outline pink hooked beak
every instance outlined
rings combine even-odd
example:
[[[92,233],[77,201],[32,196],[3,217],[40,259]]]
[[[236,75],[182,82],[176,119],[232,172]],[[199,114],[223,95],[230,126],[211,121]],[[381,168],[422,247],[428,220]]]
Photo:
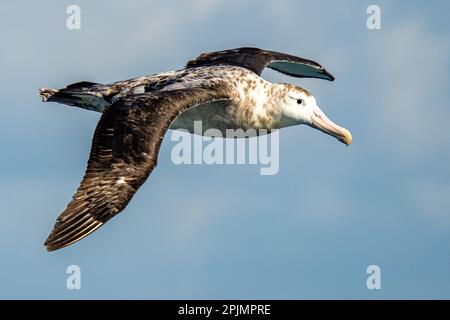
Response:
[[[344,128],[339,126],[330,120],[322,111],[319,107],[315,107],[311,116],[312,122],[311,126],[317,129],[334,137],[349,146],[352,142],[352,137],[349,131]]]

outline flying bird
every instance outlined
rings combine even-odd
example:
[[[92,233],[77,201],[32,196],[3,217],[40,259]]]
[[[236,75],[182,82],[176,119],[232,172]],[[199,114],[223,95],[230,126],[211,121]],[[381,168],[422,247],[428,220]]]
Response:
[[[52,251],[72,244],[90,234],[124,209],[138,189],[146,180],[156,165],[159,149],[167,129],[183,129],[194,133],[194,121],[202,121],[203,132],[214,127],[224,133],[226,129],[264,129],[271,130],[301,124],[305,124],[330,135],[347,145],[353,141],[349,131],[333,123],[319,108],[313,95],[304,89],[291,84],[271,83],[261,78],[262,71],[267,67],[290,76],[300,78],[315,78],[333,81],[334,77],[316,62],[284,53],[246,47],[202,54],[194,60],[189,61],[183,69],[106,84],[93,83],[85,81],[72,84],[60,90],[41,88],[40,95],[43,102],[56,102],[102,113],[94,134],[90,155],[85,175],[72,200],[58,218],[45,244],[47,250]]]

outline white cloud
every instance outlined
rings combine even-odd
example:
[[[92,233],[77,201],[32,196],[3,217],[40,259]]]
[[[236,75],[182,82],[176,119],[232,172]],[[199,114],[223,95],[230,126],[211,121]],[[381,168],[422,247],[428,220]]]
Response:
[[[372,133],[380,143],[392,145],[397,153],[407,156],[416,156],[448,147],[448,138],[450,134],[448,101],[444,101],[442,93],[448,90],[449,50],[448,39],[431,32],[419,21],[411,19],[400,23],[391,27],[385,26],[379,31],[372,32],[368,37],[368,58],[374,72],[372,86],[374,101],[377,109],[373,111]]]
[[[416,185],[411,192],[411,198],[417,209],[418,209],[425,221],[434,227],[440,229],[450,227],[450,184],[437,181],[426,181]]]
[[[236,194],[222,189],[202,188],[198,189],[193,193],[181,193],[178,185],[175,189],[169,182],[166,189],[174,189],[174,193],[169,192],[162,196],[164,205],[165,215],[160,218],[164,220],[161,224],[167,226],[167,241],[170,241],[173,246],[181,249],[190,246],[217,224],[223,219],[225,215],[229,216],[233,214],[233,209],[237,204],[235,200],[237,199]],[[178,180],[178,175],[170,175],[169,172],[165,172],[167,181]],[[207,182],[203,181],[201,182],[207,184]]]
[[[299,197],[302,216],[317,223],[321,223],[335,225],[341,223],[346,217],[350,217],[355,211],[354,204],[351,203],[346,195],[341,192],[336,180],[331,180],[326,183],[320,183],[309,180],[308,182],[308,186],[305,190]]]

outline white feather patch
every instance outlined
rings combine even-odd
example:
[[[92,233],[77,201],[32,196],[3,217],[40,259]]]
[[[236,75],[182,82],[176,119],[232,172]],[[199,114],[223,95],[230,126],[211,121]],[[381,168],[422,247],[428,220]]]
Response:
[[[124,177],[120,177],[116,182],[117,185],[118,183],[118,185],[126,183],[126,180],[125,182]]]

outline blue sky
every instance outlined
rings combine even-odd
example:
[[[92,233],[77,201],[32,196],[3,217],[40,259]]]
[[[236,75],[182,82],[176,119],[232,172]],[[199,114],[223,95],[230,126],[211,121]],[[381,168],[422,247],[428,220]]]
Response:
[[[0,52],[0,144],[2,148],[0,190],[0,298],[78,299],[103,298],[146,299],[248,298],[261,299],[359,298],[450,298],[450,133],[449,118],[450,4],[443,1],[287,1],[193,1],[185,2],[113,1],[77,1],[0,1],[0,35],[3,43]],[[352,131],[354,142],[348,149],[330,137],[304,126],[288,128],[280,131],[280,170],[276,176],[261,176],[254,165],[174,165],[169,158],[173,144],[168,138],[162,145],[158,167],[124,212],[91,236],[64,250],[47,253],[42,245],[60,212],[65,208],[84,174],[91,138],[100,114],[56,104],[42,104],[37,93],[38,87],[61,87],[81,79],[103,83],[180,68],[198,53],[242,46],[253,46],[291,53],[321,62],[336,78],[335,82],[289,78],[267,70],[263,75],[269,81],[294,83],[311,91],[329,117]],[[66,267],[73,264],[81,266],[82,290],[66,290]],[[382,274],[382,290],[366,289],[366,267],[379,264]],[[366,8],[371,4],[380,5],[382,29],[371,31],[366,28]],[[66,7],[72,3],[81,6],[81,30],[66,29]]]

